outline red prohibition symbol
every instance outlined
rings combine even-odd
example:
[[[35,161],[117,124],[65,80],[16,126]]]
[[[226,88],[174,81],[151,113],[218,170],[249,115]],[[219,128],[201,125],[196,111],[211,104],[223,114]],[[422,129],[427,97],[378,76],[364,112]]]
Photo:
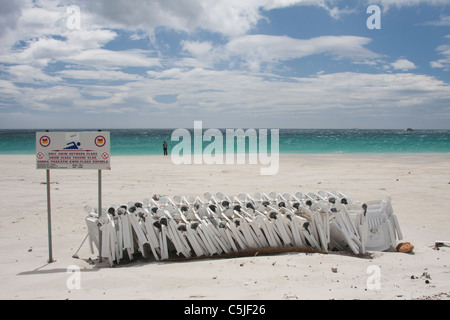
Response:
[[[40,145],[43,147],[48,147],[50,145],[51,141],[51,139],[47,136],[42,136],[40,139]]]
[[[97,147],[102,147],[106,144],[106,140],[104,136],[97,136],[95,139],[95,143]]]
[[[105,160],[109,158],[109,154],[107,152],[103,152],[105,153],[102,153],[101,157]]]
[[[37,157],[40,161],[41,160],[44,158],[44,154],[41,152],[40,151],[37,155]]]

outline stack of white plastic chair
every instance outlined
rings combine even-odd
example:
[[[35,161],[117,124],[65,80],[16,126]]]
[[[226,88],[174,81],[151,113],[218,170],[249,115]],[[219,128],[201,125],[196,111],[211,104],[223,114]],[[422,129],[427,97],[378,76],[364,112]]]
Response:
[[[329,192],[305,193],[298,192],[294,195],[274,192],[269,193],[241,194],[237,196],[230,196],[219,192],[214,195],[205,192],[203,200],[198,197],[188,196],[161,197],[157,200],[145,199],[141,202],[130,202],[117,207],[113,205],[103,211],[100,220],[97,212],[89,207],[84,208],[88,213],[86,220],[89,232],[89,241],[92,253],[94,245],[99,247],[98,229],[102,231],[101,245],[103,257],[108,259],[111,265],[118,263],[126,256],[131,261],[137,253],[146,258],[153,257],[156,261],[169,259],[172,253],[185,258],[218,255],[244,250],[256,250],[264,248],[294,247],[307,247],[326,252],[330,250],[349,250],[356,254],[363,254],[367,251],[383,251],[395,246],[397,239],[403,239],[398,221],[393,211],[389,197],[382,201],[375,201],[364,203],[353,201],[344,194],[334,191]]]

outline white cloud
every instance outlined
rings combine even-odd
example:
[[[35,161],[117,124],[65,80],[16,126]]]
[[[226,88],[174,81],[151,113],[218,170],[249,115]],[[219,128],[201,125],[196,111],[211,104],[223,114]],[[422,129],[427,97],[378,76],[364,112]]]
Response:
[[[59,77],[50,76],[45,73],[39,68],[34,67],[26,65],[13,65],[15,66],[10,66],[5,69],[10,75],[10,81],[17,83],[37,84],[41,85],[54,84],[63,80]]]
[[[335,6],[336,1],[330,0],[267,0],[265,1],[257,1],[256,3],[261,4],[264,9],[267,10],[277,9],[295,6],[312,6],[321,8],[328,12],[331,17],[335,19],[340,19],[344,15],[356,12],[355,9],[351,9],[347,7],[341,8]]]
[[[0,62],[24,64],[43,67],[47,65],[51,60],[57,59],[71,54],[73,50],[70,47],[66,46],[64,42],[53,38],[42,37],[38,39],[30,41],[27,47],[22,50],[17,50],[12,54],[4,55],[0,57]]]
[[[3,99],[7,98],[12,99],[10,98],[15,98],[16,96],[21,94],[21,89],[18,87],[12,82],[8,80],[4,80],[0,79],[0,92],[1,96]]]
[[[424,23],[424,25],[444,26],[450,26],[450,16],[442,16],[436,21],[432,21]]]
[[[231,39],[225,46],[215,48],[208,42],[191,42],[185,41],[183,48],[196,58],[204,62],[205,60],[213,62],[236,61],[240,61],[251,70],[256,71],[260,71],[262,63],[275,63],[320,54],[326,54],[341,59],[350,59],[358,62],[377,58],[379,55],[363,47],[372,41],[371,39],[362,37],[352,36],[324,36],[308,39],[297,39],[285,36],[257,35],[247,35]]]
[[[12,13],[13,29],[10,33],[13,39],[0,52],[0,62],[12,64],[22,64],[42,68],[53,62],[65,62],[78,64],[92,68],[117,68],[122,66],[149,67],[160,66],[159,60],[148,56],[149,52],[135,50],[124,52],[105,50],[103,46],[116,38],[118,33],[105,28],[121,28],[139,33],[142,40],[142,31],[146,31],[152,39],[154,29],[161,26],[177,30],[192,32],[202,29],[232,37],[226,47],[215,47],[209,42],[186,41],[182,43],[184,50],[192,55],[195,59],[185,58],[184,63],[197,66],[213,65],[216,61],[225,61],[232,56],[236,56],[243,60],[246,65],[255,70],[260,68],[261,63],[269,63],[306,56],[309,50],[315,55],[314,49],[319,53],[333,53],[334,56],[355,58],[359,55],[366,56],[371,52],[363,48],[368,39],[357,37],[342,37],[305,40],[258,36],[245,36],[260,20],[265,18],[261,13],[262,9],[269,10],[297,5],[316,6],[328,9],[328,4],[334,1],[288,0],[247,0],[194,0],[187,2],[183,0],[166,1],[162,0],[140,1],[130,5],[129,1],[117,0],[79,1],[82,28],[78,30],[67,29],[67,5],[73,5],[72,1],[62,0],[58,2],[46,0],[24,1],[5,2],[5,10]],[[268,46],[277,42],[286,45],[294,45],[293,49],[287,48],[284,52]],[[262,48],[261,53],[257,53],[242,41],[248,41]],[[12,44],[18,40],[23,41],[19,47],[12,49]],[[227,52],[219,52],[223,48]]]
[[[260,120],[275,126],[298,127],[297,121],[304,121],[308,118],[320,118],[329,119],[330,114],[352,117],[356,115],[366,119],[383,118],[400,114],[412,116],[419,110],[418,118],[423,116],[420,112],[425,112],[431,117],[435,112],[429,105],[450,117],[443,107],[450,103],[450,89],[448,85],[432,77],[407,73],[395,74],[370,74],[349,72],[330,74],[323,74],[311,77],[293,78],[276,77],[274,81],[267,80],[266,75],[247,74],[235,71],[216,71],[197,68],[190,70],[175,70],[171,79],[165,73],[164,77],[147,83],[137,82],[130,92],[146,92],[150,95],[163,94],[178,94],[176,103],[170,106],[166,105],[160,109],[180,119],[185,118],[191,121],[194,116],[202,113],[202,117],[208,118],[211,126],[233,126],[240,119],[247,119],[249,126],[256,126]]]
[[[54,1],[38,0],[33,3],[29,1],[18,1],[16,5],[12,7],[11,2],[2,2],[2,6],[9,4],[12,9],[8,11],[20,12],[15,19],[14,27],[7,35],[12,39],[0,50],[0,62],[11,64],[29,65],[38,68],[46,67],[49,63],[62,61],[102,68],[106,67],[131,66],[153,66],[158,65],[158,60],[148,57],[149,52],[137,50],[117,51],[107,50],[102,47],[117,37],[117,33],[111,30],[106,29],[101,25],[95,23],[96,18],[86,10],[81,11],[82,28],[73,30],[67,27],[68,14],[64,3],[69,1],[60,1],[60,3]]]
[[[381,4],[383,7],[384,11],[388,11],[390,7],[402,8],[403,7],[411,7],[421,5],[443,6],[448,5],[449,1],[447,0],[371,0],[367,3],[374,4]]]
[[[48,63],[57,61],[62,58],[72,55],[83,50],[99,48],[114,39],[117,35],[114,31],[97,28],[88,28],[77,30],[70,30],[66,24],[67,17],[66,7],[60,5],[54,1],[39,0],[33,3],[30,1],[18,1],[22,6],[14,28],[7,35],[2,38],[3,45],[0,50],[0,62],[12,64],[25,64],[37,67],[46,67]]]
[[[321,6],[325,3],[324,2],[323,0],[268,0],[264,1],[260,1],[265,4],[263,4],[264,9],[269,10],[273,9],[289,7],[297,5],[306,5],[304,4],[311,5]]]
[[[112,81],[136,81],[144,79],[140,75],[126,73],[121,71],[103,70],[63,70],[56,73],[61,77],[64,78],[83,80],[89,80]]]
[[[195,41],[182,41],[182,45],[184,50],[188,51],[190,53],[194,56],[199,57],[206,57],[210,54],[213,49],[213,47],[212,43],[207,41],[203,42]]]
[[[157,27],[164,27],[190,33],[201,29],[231,37],[240,36],[246,34],[254,28],[260,20],[266,19],[261,11],[297,6],[312,6],[322,8],[327,11],[333,18],[337,19],[343,15],[354,11],[348,8],[338,8],[333,0],[207,0],[173,0],[169,1],[165,0],[136,1],[131,4],[126,0],[81,0],[76,3],[80,5],[82,14],[86,14],[89,24],[107,26],[111,28],[125,28],[131,30],[143,30],[152,35]],[[67,5],[71,4],[69,0],[66,0]]]
[[[66,114],[69,120],[71,113],[79,117],[84,114],[104,114],[104,126],[109,126],[107,114],[122,112],[123,120],[133,121],[134,126],[149,126],[148,119],[170,119],[171,126],[181,126],[192,125],[192,121],[200,114],[205,123],[213,127],[241,126],[245,125],[253,127],[270,125],[280,127],[296,127],[305,121],[311,126],[319,125],[319,118],[330,120],[336,116],[343,117],[359,117],[367,121],[377,119],[391,119],[396,116],[434,117],[438,113],[441,118],[450,117],[449,111],[447,107],[450,103],[450,87],[444,82],[429,76],[406,73],[395,74],[391,73],[375,74],[348,72],[328,74],[322,73],[308,77],[284,77],[267,74],[255,74],[238,71],[225,70],[221,71],[201,68],[172,68],[159,71],[153,70],[147,72],[148,76],[135,82],[131,75],[115,71],[101,71],[97,78],[116,78],[125,82],[118,85],[112,85],[108,82],[88,86],[64,83],[59,83],[51,87],[33,88],[15,86],[11,81],[0,81],[0,92],[3,97],[9,97],[25,108],[16,111],[39,110],[53,111],[57,119]],[[81,80],[89,77],[91,71],[83,70],[67,70],[56,73],[60,77],[70,76]],[[170,104],[158,101],[158,97],[166,95],[178,97]],[[153,123],[157,126],[167,126],[169,123]]]
[[[125,0],[103,0],[91,1],[77,1],[83,12],[97,16],[92,22],[115,27],[121,27],[133,30],[144,30],[151,34],[158,27],[165,27],[176,30],[188,32],[195,32],[198,28],[227,35],[234,36],[246,33],[254,27],[261,18],[257,1],[225,0],[194,0],[190,1],[178,0],[158,0],[133,2],[133,4]]]
[[[442,63],[445,61],[441,60],[441,62],[437,61],[432,61],[430,62],[430,66],[433,68],[445,68],[445,65]]]
[[[221,45],[215,48],[211,42],[206,41],[202,42],[196,41],[182,41],[181,43],[183,50],[191,55],[193,59],[186,58],[182,61],[187,65],[198,67],[202,67],[213,66],[217,61],[225,59],[225,54]]]
[[[52,86],[50,90],[48,87],[18,87],[19,94],[15,95],[14,99],[20,107],[21,105],[24,110],[47,111],[57,112],[80,111],[82,100],[82,96],[77,88],[62,84]]]
[[[74,50],[97,49],[102,47],[117,37],[117,33],[111,30],[103,29],[78,29],[80,30],[68,31],[62,34],[63,36],[67,37],[67,45],[71,46]]]
[[[114,32],[109,30],[78,30],[74,32],[67,32],[56,38],[48,36],[43,36],[29,41],[26,47],[14,50],[14,52],[0,56],[0,62],[12,64],[23,64],[42,68],[46,66],[51,62],[64,62],[97,68],[114,68],[131,66],[138,67],[151,67],[159,65],[159,59],[148,57],[149,51],[137,50],[115,51],[103,49],[103,45],[114,39],[118,35]]]
[[[18,20],[21,14],[21,8],[22,4],[21,1],[15,0],[4,0],[0,2],[0,39],[10,30],[16,28]]]
[[[439,54],[443,56],[443,58],[433,61],[430,62],[430,66],[433,68],[441,68],[445,70],[445,71],[449,71],[450,69],[450,45],[446,44],[440,46],[436,48],[436,50]],[[450,35],[447,35],[446,38],[450,38]]]
[[[405,73],[417,67],[408,59],[399,59],[388,66],[391,73],[374,74],[347,72],[329,74],[325,71],[310,76],[289,78],[268,72],[275,66],[282,68],[282,62],[318,55],[326,55],[335,61],[344,59],[353,63],[378,65],[381,55],[368,49],[371,38],[351,35],[323,36],[301,39],[278,35],[251,34],[259,22],[265,18],[266,11],[294,6],[316,6],[336,20],[353,11],[340,2],[324,0],[171,0],[134,1],[116,0],[77,1],[67,0],[6,1],[0,2],[0,26],[6,26],[0,33],[1,42],[0,57],[2,76],[0,80],[0,97],[3,117],[6,109],[12,118],[30,115],[29,110],[47,111],[55,114],[55,119],[66,119],[69,126],[73,117],[80,119],[87,114],[116,114],[132,120],[132,126],[149,126],[148,119],[190,121],[199,114],[211,121],[209,125],[218,127],[240,125],[236,121],[254,121],[248,125],[257,126],[260,120],[276,126],[297,126],[304,117],[326,118],[330,113],[351,116],[358,114],[367,119],[422,111],[430,106],[427,116],[439,113],[443,118],[449,117],[450,91],[449,85],[430,76]],[[122,37],[137,41],[132,44],[140,48],[146,37],[154,41],[159,27],[183,32],[176,33],[186,40],[181,41],[182,55],[139,49],[110,50],[108,44],[117,45]],[[81,8],[81,30],[71,30],[66,27],[66,6],[76,4]],[[430,63],[434,67],[450,69],[450,46],[442,45],[436,49],[443,58]],[[409,4],[384,1],[386,6],[418,4],[426,1],[414,0]],[[199,29],[218,34],[208,34],[207,40],[202,40]],[[165,104],[161,97],[177,97]],[[128,67],[138,68],[139,74],[132,74]],[[105,126],[112,126],[105,115]],[[155,125],[168,126],[162,120]],[[94,84],[83,85],[90,79]],[[438,0],[427,3],[442,4]]]
[[[61,60],[73,55],[79,54],[85,50],[98,48],[113,39],[116,35],[114,32],[107,30],[94,30],[90,31],[82,31],[74,33],[62,34],[58,38],[46,35],[27,41],[27,45],[22,48],[13,50],[8,54],[0,55],[0,62],[10,63],[25,64],[44,67],[49,63]]]
[[[60,60],[72,63],[94,67],[99,69],[106,68],[142,67],[148,67],[148,68],[160,65],[158,58],[147,57],[146,51],[134,49],[135,50],[118,51],[114,51],[102,49],[94,49],[90,50],[84,50],[73,55],[70,55]]]
[[[397,60],[390,65],[396,70],[405,71],[406,71],[417,68],[414,63],[406,59],[399,59]]]
[[[0,32],[0,38],[2,42],[2,46],[0,46],[0,53],[9,53],[12,46],[16,45],[18,41],[26,42],[35,41],[41,37],[47,37],[51,35],[60,35],[68,31],[66,24],[66,8],[59,5],[57,1],[48,1],[38,0],[34,1],[26,0],[2,0],[1,3],[2,6],[14,3],[14,12],[4,11],[0,9],[0,23],[4,22],[7,26],[0,25],[3,32]]]

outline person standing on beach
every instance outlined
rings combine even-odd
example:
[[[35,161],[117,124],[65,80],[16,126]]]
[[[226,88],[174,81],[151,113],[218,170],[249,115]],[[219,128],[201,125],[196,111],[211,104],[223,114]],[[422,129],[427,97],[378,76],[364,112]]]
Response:
[[[163,144],[164,152],[164,156],[168,155],[167,149],[168,145],[166,141],[164,141]]]

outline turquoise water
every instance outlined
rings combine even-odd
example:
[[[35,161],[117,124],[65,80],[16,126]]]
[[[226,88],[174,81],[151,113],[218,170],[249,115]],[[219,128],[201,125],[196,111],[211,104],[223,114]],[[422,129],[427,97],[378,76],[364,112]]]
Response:
[[[317,153],[345,154],[350,153],[450,153],[450,130],[422,130],[408,131],[402,130],[328,129],[279,129],[279,152],[296,154]],[[179,141],[170,141],[174,129],[103,129],[111,133],[111,155],[163,155],[162,143],[165,139],[169,145],[169,155],[171,150]],[[35,154],[35,135],[37,130],[0,130],[0,155],[30,155]],[[223,137],[223,146],[225,152],[226,140],[225,130],[221,130]],[[270,130],[268,130],[269,138],[266,144],[270,152]],[[209,145],[210,141],[203,141],[203,148]],[[56,131],[90,131],[88,130],[53,130]],[[192,136],[191,143],[194,144],[193,131],[189,130]],[[246,143],[248,152],[248,140]]]

